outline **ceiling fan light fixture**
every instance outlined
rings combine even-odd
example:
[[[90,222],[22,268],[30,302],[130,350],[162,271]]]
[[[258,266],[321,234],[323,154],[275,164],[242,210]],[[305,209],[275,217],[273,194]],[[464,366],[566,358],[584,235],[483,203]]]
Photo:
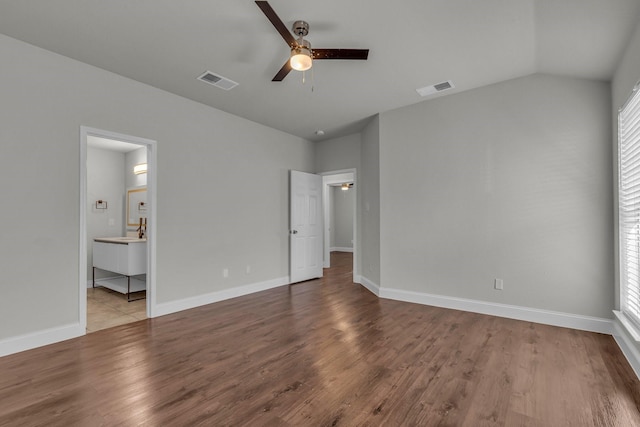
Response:
[[[298,45],[291,49],[290,65],[294,70],[301,71],[306,71],[312,67],[312,56],[310,44],[307,40],[302,40]]]

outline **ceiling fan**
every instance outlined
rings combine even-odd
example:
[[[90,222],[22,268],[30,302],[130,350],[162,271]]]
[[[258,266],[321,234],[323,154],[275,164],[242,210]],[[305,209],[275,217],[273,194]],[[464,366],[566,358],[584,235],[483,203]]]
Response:
[[[291,50],[291,56],[274,77],[271,81],[282,81],[292,69],[303,71],[310,69],[312,65],[312,60],[336,59],[351,60],[367,60],[369,49],[329,49],[325,48],[317,49],[312,49],[310,43],[303,38],[309,33],[309,24],[303,20],[295,21],[292,28],[293,33],[298,37],[297,41],[282,21],[271,7],[267,1],[254,1],[263,12],[283,38],[289,46]]]

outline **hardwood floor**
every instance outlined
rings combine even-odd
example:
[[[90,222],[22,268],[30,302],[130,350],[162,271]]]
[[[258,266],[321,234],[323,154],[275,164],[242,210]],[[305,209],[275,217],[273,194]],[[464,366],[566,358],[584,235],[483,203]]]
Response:
[[[640,426],[640,383],[610,336],[476,314],[380,299],[351,281],[351,254],[338,253],[323,279],[283,287],[182,312],[98,331],[80,338],[0,358],[0,426],[97,426],[102,425],[205,426],[356,426]]]

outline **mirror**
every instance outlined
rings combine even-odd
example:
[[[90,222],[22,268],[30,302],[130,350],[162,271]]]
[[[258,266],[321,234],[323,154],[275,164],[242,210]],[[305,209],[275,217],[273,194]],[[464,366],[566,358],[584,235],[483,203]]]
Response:
[[[145,187],[134,188],[127,190],[127,227],[138,227],[140,223],[140,218],[147,218],[147,188]]]

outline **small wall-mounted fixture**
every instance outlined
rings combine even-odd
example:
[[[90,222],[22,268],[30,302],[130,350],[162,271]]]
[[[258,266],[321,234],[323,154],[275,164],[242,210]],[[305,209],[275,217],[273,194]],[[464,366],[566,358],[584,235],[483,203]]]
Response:
[[[146,205],[146,203],[144,202],[139,202],[138,205],[138,210],[141,211],[145,211],[147,210]]]
[[[96,209],[100,209],[102,210],[107,209],[107,205],[108,205],[106,200],[97,200],[95,205]]]
[[[133,169],[134,174],[138,175],[147,173],[147,163],[143,163],[141,164],[135,165]]]
[[[342,190],[345,191],[349,190],[350,186],[349,183],[343,183],[341,187]]]

